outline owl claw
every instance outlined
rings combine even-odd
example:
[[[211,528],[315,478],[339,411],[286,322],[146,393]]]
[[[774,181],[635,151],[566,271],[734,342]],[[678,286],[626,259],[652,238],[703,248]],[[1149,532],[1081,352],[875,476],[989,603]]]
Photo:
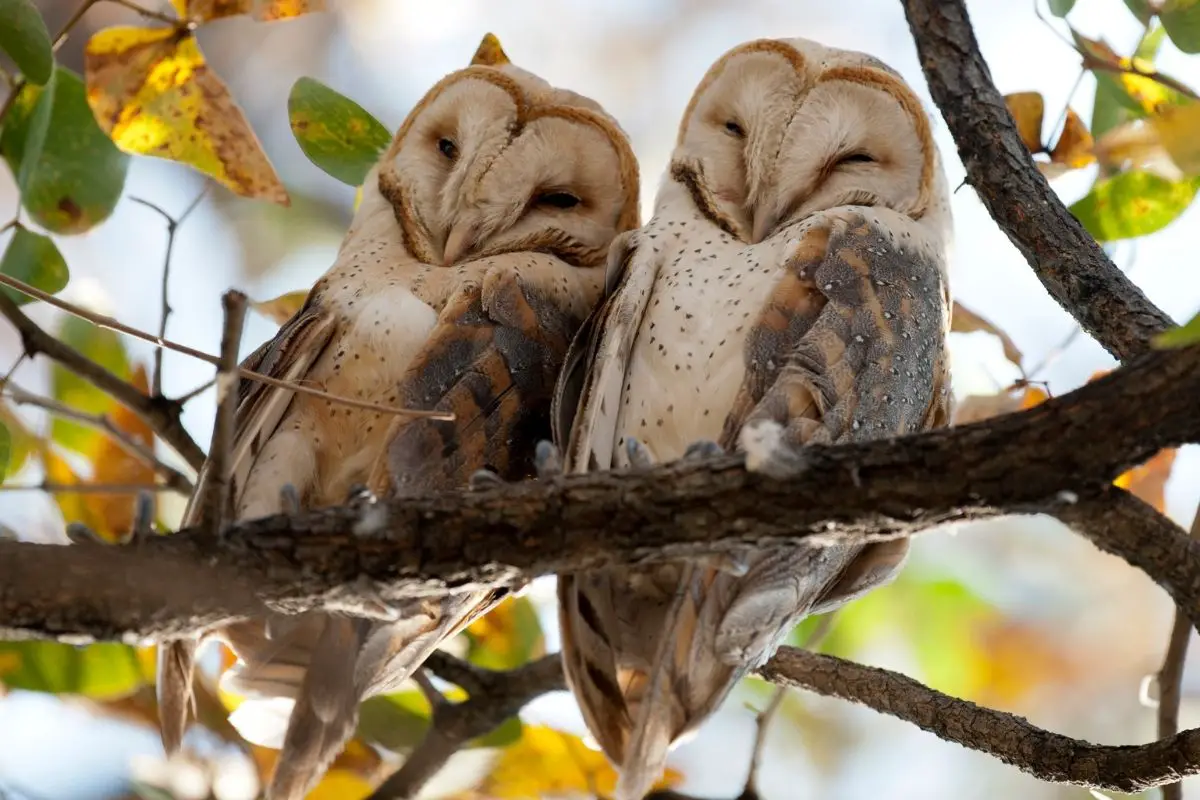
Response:
[[[699,440],[689,445],[682,456],[680,460],[701,460],[712,457],[723,455],[726,451],[717,443],[710,440]]]
[[[298,514],[301,510],[300,499],[298,492],[294,484],[289,482],[283,485],[280,490],[280,494],[281,506],[283,513],[290,515]],[[352,488],[349,500],[352,501],[355,495],[355,491],[360,485],[356,485]]]
[[[563,464],[561,452],[551,441],[542,440],[537,443],[535,451],[534,464],[538,479],[544,481],[563,475]]]
[[[69,540],[74,544],[107,544],[107,541],[96,532],[86,525],[79,522],[71,522],[66,525],[66,534]]]
[[[468,480],[468,488],[472,490],[480,490],[495,487],[506,483],[500,476],[490,469],[480,469],[472,473]]]
[[[135,497],[135,507],[133,525],[129,536],[122,539],[121,543],[125,544],[131,542],[140,543],[151,537],[153,530],[154,514],[156,509],[155,498],[149,491],[141,490]]]
[[[631,467],[638,468],[648,468],[653,466],[652,458],[648,449],[640,441],[633,437],[625,437],[626,453]]]

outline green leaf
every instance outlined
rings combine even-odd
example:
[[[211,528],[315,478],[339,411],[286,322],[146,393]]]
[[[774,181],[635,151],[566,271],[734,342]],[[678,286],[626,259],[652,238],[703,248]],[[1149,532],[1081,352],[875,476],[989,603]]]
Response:
[[[1148,235],[1164,228],[1177,218],[1192,202],[1198,188],[1196,180],[1188,180],[1175,182],[1149,172],[1129,171],[1107,180],[1098,181],[1089,193],[1070,207],[1070,211],[1098,241],[1105,242]]]
[[[95,699],[112,699],[129,695],[144,684],[134,647],[115,643],[101,643],[80,647],[45,641],[0,642],[0,682],[7,687],[58,694],[79,694]]]
[[[1200,0],[1166,0],[1159,14],[1160,19],[1168,35],[1179,50],[1191,54],[1200,53]]]
[[[51,39],[43,19],[31,0],[0,0],[0,48],[9,55],[28,82],[41,86],[50,79],[53,69],[53,53]]]
[[[1058,17],[1065,17],[1072,9],[1075,4],[1075,0],[1049,0],[1049,7],[1052,14]]]
[[[12,445],[11,435],[6,425],[0,424],[0,484],[6,478],[10,461]]]
[[[466,631],[469,644],[467,660],[480,667],[495,670],[509,670],[528,663],[534,656],[542,654],[544,643],[543,634],[536,609],[527,597],[517,597],[504,600],[484,617],[471,625]]]
[[[1130,11],[1143,25],[1147,25],[1153,17],[1153,11],[1151,10],[1147,0],[1124,0],[1125,4]]]
[[[123,341],[115,332],[99,328],[86,321],[73,316],[64,318],[57,337],[124,380],[130,380],[132,373]],[[53,398],[86,413],[109,414],[115,406],[114,400],[87,381],[56,364],[51,370],[51,385]],[[58,444],[89,456],[95,443],[101,435],[93,429],[56,417],[51,425],[51,438]]]
[[[130,157],[120,152],[98,126],[87,103],[83,81],[75,72],[57,66],[45,87],[26,86],[10,111],[0,135],[0,152],[17,178],[24,207],[37,224],[55,233],[72,234],[84,232],[107,218],[115,207],[122,193]]]
[[[472,748],[481,747],[502,748],[512,744],[521,738],[523,731],[523,724],[518,716],[512,716],[490,733],[475,739],[468,743],[467,747]]]
[[[336,179],[352,186],[359,186],[390,143],[391,135],[381,123],[355,102],[312,78],[303,77],[294,84],[288,99],[288,111],[292,132],[304,154],[318,167]]]
[[[1178,348],[1200,343],[1200,312],[1188,322],[1183,325],[1168,330],[1158,335],[1153,342],[1154,347],[1161,349]]]
[[[418,689],[369,698],[360,707],[357,735],[394,752],[405,752],[416,746],[424,737],[430,725],[431,709],[428,702]]]
[[[0,273],[12,277],[50,294],[56,294],[68,284],[69,272],[65,260],[54,243],[49,237],[18,227],[0,259]],[[35,299],[12,288],[5,286],[0,288],[19,306]]]

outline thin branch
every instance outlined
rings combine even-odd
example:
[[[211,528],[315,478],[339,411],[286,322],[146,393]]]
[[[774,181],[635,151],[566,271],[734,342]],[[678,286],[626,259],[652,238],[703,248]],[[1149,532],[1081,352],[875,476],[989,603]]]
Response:
[[[474,739],[488,734],[517,713],[530,701],[547,692],[566,688],[559,654],[553,654],[511,671],[495,672],[476,668],[468,664],[463,667],[455,666],[442,675],[437,668],[446,666],[452,658],[442,653],[437,659],[431,659],[425,664],[440,677],[451,682],[470,671],[469,682],[477,687],[464,702],[435,705],[430,728],[426,736],[405,761],[402,766],[377,788],[368,800],[402,800],[415,797],[426,783],[444,766],[451,756]]]
[[[124,334],[173,351],[178,352],[219,367],[221,363],[220,358],[196,349],[154,335],[120,322],[112,317],[87,310],[45,292],[18,279],[0,273],[0,283],[35,298],[100,327]],[[319,398],[337,404],[383,414],[453,421],[453,414],[441,412],[385,406],[336,395],[301,384],[282,380],[247,369],[238,366],[238,375],[242,378],[294,392]]]
[[[955,141],[969,181],[994,219],[1020,251],[1054,299],[1080,322],[1083,328],[1122,362],[1146,350],[1154,335],[1175,325],[1171,318],[1148,300],[1142,291],[1119,270],[1056,195],[1033,162],[982,57],[963,0],[902,0],[930,91]]]
[[[163,22],[174,28],[181,29],[188,27],[188,22],[144,7],[130,0],[109,0],[107,1],[135,12],[145,18]]]
[[[174,402],[180,405],[184,405],[191,400],[206,391],[215,384],[215,378],[204,383],[176,398]]]
[[[45,355],[107,394],[135,413],[155,430],[164,441],[178,452],[191,467],[198,470],[204,461],[204,454],[183,426],[181,420],[182,407],[166,398],[146,396],[134,386],[46,332],[21,311],[19,307],[5,293],[0,293],[0,313],[11,322],[20,334],[25,352],[30,356]]]
[[[192,482],[182,473],[158,459],[151,448],[135,439],[115,425],[108,416],[83,412],[52,399],[35,394],[9,383],[5,395],[19,405],[29,405],[40,408],[55,416],[76,422],[102,432],[128,453],[140,460],[165,479],[164,487],[186,495],[190,494],[193,488]],[[7,382],[0,382],[2,387]]]
[[[1182,682],[1188,647],[1192,629],[1188,615],[1181,609],[1176,608],[1167,649],[1163,664],[1157,675],[1157,682],[1159,689],[1157,734],[1159,739],[1166,739],[1178,733],[1178,721],[1182,690]],[[1162,789],[1163,800],[1183,800],[1182,784],[1177,782],[1164,785]],[[1200,507],[1198,507],[1191,524],[1190,535],[1193,540],[1200,539]]]
[[[207,495],[204,499],[207,520],[212,536],[219,536],[230,516],[229,511],[231,500],[230,473],[238,399],[236,373],[238,361],[238,353],[247,306],[247,298],[243,293],[230,290],[221,297],[225,318],[221,344],[221,364],[216,377],[217,387],[217,411],[206,468],[208,477]]]
[[[164,484],[94,484],[90,483],[66,484],[47,481],[36,484],[27,485],[13,484],[0,484],[0,492],[43,492],[53,494],[127,494],[134,495],[141,491],[158,492],[175,491],[174,487],[170,487]]]

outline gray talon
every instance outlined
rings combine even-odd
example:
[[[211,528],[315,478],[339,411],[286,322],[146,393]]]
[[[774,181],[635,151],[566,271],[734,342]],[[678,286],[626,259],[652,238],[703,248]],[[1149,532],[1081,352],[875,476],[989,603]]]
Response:
[[[538,480],[546,480],[563,475],[563,465],[562,456],[558,448],[551,442],[547,440],[541,440],[536,444],[534,464]]]
[[[154,495],[148,491],[142,490],[135,497],[135,507],[133,524],[130,536],[123,540],[123,544],[131,540],[136,543],[143,541],[152,535],[156,504]]]
[[[69,540],[74,544],[106,544],[107,542],[98,534],[85,524],[78,522],[71,522],[66,525],[66,534]]]
[[[626,437],[626,453],[631,466],[635,468],[647,468],[652,466],[652,460],[648,449],[639,441],[632,437]]]
[[[293,483],[286,483],[281,487],[280,492],[282,511],[286,514],[292,515],[297,514],[301,511],[300,500],[298,492]],[[355,497],[353,489],[351,493],[351,498]]]
[[[468,487],[472,490],[478,490],[490,488],[504,484],[505,482],[499,475],[488,469],[480,469],[471,474],[468,481]]]
[[[692,443],[686,449],[682,457],[683,460],[704,460],[702,459],[723,455],[725,451],[720,445],[713,441],[709,440],[701,440]]]

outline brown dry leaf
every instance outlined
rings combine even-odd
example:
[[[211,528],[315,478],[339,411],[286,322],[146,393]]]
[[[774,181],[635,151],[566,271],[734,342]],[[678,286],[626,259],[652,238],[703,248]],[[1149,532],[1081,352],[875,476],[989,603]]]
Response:
[[[1167,448],[1160,451],[1146,462],[1124,473],[1114,481],[1115,485],[1128,491],[1161,512],[1165,512],[1165,485],[1170,476],[1177,453],[1176,448]]]
[[[1096,160],[1093,151],[1094,140],[1087,127],[1073,109],[1068,108],[1063,129],[1050,154],[1051,162],[1072,169],[1083,168]]]
[[[231,16],[250,14],[256,19],[266,21],[296,17],[308,13],[327,10],[326,0],[171,0],[179,17],[200,22],[206,22]]]
[[[251,306],[254,310],[281,325],[285,323],[300,310],[309,294],[309,290],[301,290],[284,294],[269,300],[261,301],[252,301]]]
[[[1033,699],[1033,693],[1040,688],[1064,685],[1076,679],[1086,667],[1078,660],[1062,637],[1054,636],[1042,628],[1009,618],[997,617],[988,621],[977,631],[976,644],[982,657],[976,665],[981,671],[978,685],[970,698],[975,702],[995,708],[1014,709],[1023,701]]]
[[[121,540],[121,536],[116,532],[108,530],[104,527],[104,521],[86,501],[87,495],[69,492],[55,492],[54,497],[65,523],[78,522],[83,524],[107,541],[116,543]],[[52,450],[47,449],[42,457],[47,482],[62,486],[70,486],[87,483],[72,468],[68,462]]]
[[[957,426],[978,422],[1001,415],[1029,409],[1048,399],[1048,395],[1041,387],[1019,383],[994,395],[970,395],[956,405],[953,424]]]
[[[574,792],[585,792],[602,796],[611,796],[616,786],[617,775],[603,754],[587,747],[579,737],[544,726],[526,725],[523,729],[521,739],[504,750],[492,772],[479,787],[480,793],[493,800],[532,800]],[[681,782],[683,775],[669,768],[652,788],[656,790],[672,788]]]
[[[1005,357],[1016,366],[1021,367],[1023,355],[1009,336],[994,324],[963,305],[956,300],[953,304],[951,327],[952,332],[966,333],[978,331],[982,331],[995,335],[1000,339]]]
[[[250,126],[220,78],[209,69],[194,37],[187,31],[118,27],[98,31],[85,47],[85,69],[88,101],[100,126],[122,151],[183,162],[210,176],[240,195],[290,205],[289,197]]]
[[[1003,96],[1006,104],[1015,121],[1021,139],[1031,153],[1038,153],[1044,150],[1041,140],[1041,132],[1044,113],[1044,101],[1042,95],[1037,92],[1018,92]]]

